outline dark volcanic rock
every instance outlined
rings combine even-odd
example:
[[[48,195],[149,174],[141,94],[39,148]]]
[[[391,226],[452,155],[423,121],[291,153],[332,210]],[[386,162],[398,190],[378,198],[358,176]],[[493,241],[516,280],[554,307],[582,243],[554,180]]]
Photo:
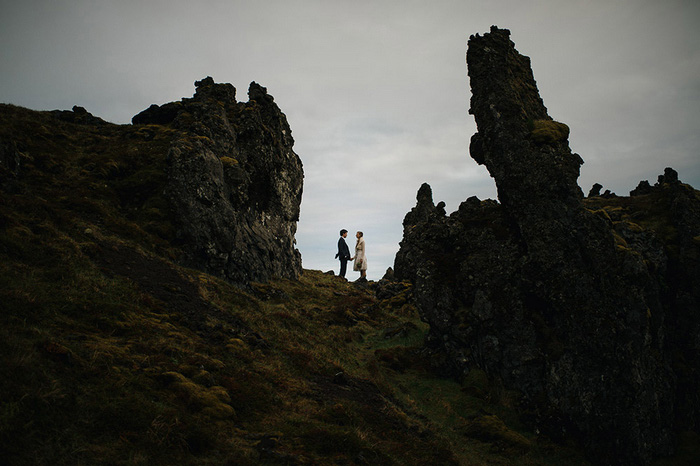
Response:
[[[71,111],[59,110],[55,110],[51,112],[57,119],[71,123],[87,125],[96,125],[98,126],[107,124],[107,122],[100,118],[93,115],[83,107],[78,106],[74,106]]]
[[[168,157],[168,180],[166,194],[176,214],[177,235],[185,252],[185,264],[239,283],[266,280],[272,276],[295,278],[301,273],[301,255],[295,247],[295,235],[302,193],[303,179],[302,163],[293,150],[293,141],[287,120],[265,88],[251,82],[248,103],[236,103],[236,90],[231,84],[217,84],[209,77],[196,83],[196,94],[191,98],[159,106],[153,105],[133,118],[134,124],[167,124],[178,130],[179,137],[172,142]]]
[[[172,123],[182,108],[182,102],[172,102],[160,106],[153,104],[147,109],[134,116],[132,119],[132,123],[136,125],[139,124],[157,124],[164,125]]]
[[[470,153],[477,162],[485,165],[496,182],[500,203],[469,198],[450,217],[434,205],[429,185],[420,187],[417,205],[404,219],[404,237],[394,265],[396,277],[414,282],[414,298],[423,317],[431,326],[428,344],[443,357],[444,366],[458,376],[478,367],[524,395],[523,401],[545,431],[552,435],[576,435],[595,459],[605,463],[648,463],[652,457],[672,452],[674,421],[682,416],[684,426],[697,427],[698,398],[691,388],[697,381],[698,357],[698,238],[700,202],[696,191],[674,180],[673,173],[665,174],[663,193],[633,207],[643,218],[663,199],[679,211],[666,221],[678,233],[661,239],[658,231],[641,227],[620,210],[585,205],[577,180],[582,159],[568,148],[568,126],[552,120],[540,98],[528,58],[517,53],[507,31],[493,27],[488,35],[470,37],[467,59],[472,91],[471,110],[479,131],[472,137]],[[682,352],[683,375],[669,364],[678,351]],[[589,202],[624,202],[620,197],[598,197]],[[683,243],[682,255],[668,255]],[[675,410],[680,400],[683,412]]]
[[[603,186],[599,183],[595,183],[589,192],[588,197],[593,197],[600,196],[600,192]]]

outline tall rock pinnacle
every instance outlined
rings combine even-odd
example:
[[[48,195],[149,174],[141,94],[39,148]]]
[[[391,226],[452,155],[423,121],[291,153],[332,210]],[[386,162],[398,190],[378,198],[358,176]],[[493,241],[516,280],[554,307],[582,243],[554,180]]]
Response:
[[[428,185],[420,187],[417,206],[404,219],[404,237],[394,265],[397,278],[412,280],[418,309],[431,327],[428,342],[450,372],[461,377],[478,368],[523,394],[523,403],[535,412],[539,428],[553,436],[574,435],[597,461],[619,464],[644,464],[673,450],[674,403],[678,398],[677,377],[669,364],[668,343],[688,345],[689,333],[668,323],[683,320],[698,329],[698,319],[688,314],[690,307],[674,296],[697,296],[697,280],[684,279],[682,287],[669,296],[667,265],[676,260],[663,252],[662,241],[677,241],[676,237],[657,238],[654,232],[616,216],[613,220],[604,209],[589,209],[577,184],[582,159],[568,147],[569,126],[551,119],[539,95],[528,58],[517,52],[508,30],[492,27],[490,33],[470,37],[466,59],[472,92],[470,113],[475,117],[478,131],[471,139],[470,154],[477,163],[485,165],[496,183],[500,203],[469,198],[450,216],[433,206]],[[679,197],[685,213],[698,211],[698,200],[691,187],[682,188],[678,182],[654,195]],[[683,394],[685,410],[697,419],[698,400]],[[696,216],[678,214],[679,223],[668,226],[685,232],[687,220]],[[691,349],[687,360],[698,361],[698,349]],[[694,270],[692,261],[677,270]],[[693,375],[681,383],[692,387]],[[638,202],[634,209],[647,208]]]

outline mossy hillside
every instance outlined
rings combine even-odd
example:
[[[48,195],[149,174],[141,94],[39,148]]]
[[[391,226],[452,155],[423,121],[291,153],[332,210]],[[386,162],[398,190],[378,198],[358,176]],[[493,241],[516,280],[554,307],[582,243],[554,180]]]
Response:
[[[676,247],[678,233],[672,217],[672,198],[669,191],[672,187],[662,184],[658,189],[648,194],[626,197],[591,197],[584,200],[584,205],[592,210],[605,215],[610,222],[616,227],[623,227],[628,230],[638,233],[646,231],[657,237],[671,251]],[[687,185],[680,185],[686,190],[693,193],[696,199],[700,196],[700,192]]]
[[[2,440],[17,463],[92,464],[105,462],[133,464],[212,463],[256,464],[280,457],[315,465],[337,460],[379,459],[378,464],[425,464],[437,459],[445,464],[456,463],[462,458],[489,458],[503,462],[517,451],[494,446],[477,427],[467,429],[483,410],[495,410],[483,399],[465,396],[458,383],[432,375],[417,355],[425,328],[406,308],[397,314],[390,303],[378,303],[369,292],[315,271],[306,271],[301,281],[266,284],[279,297],[261,300],[226,283],[194,271],[180,270],[184,282],[161,284],[185,290],[189,281],[222,317],[212,315],[195,327],[142,291],[127,277],[106,278],[84,258],[76,258],[70,286],[60,285],[36,294],[36,277],[23,276],[13,283],[12,306],[3,326],[3,393],[7,394],[2,411]],[[380,351],[403,355],[398,365],[387,364]],[[542,452],[534,452],[526,464],[541,464]],[[237,328],[231,327],[232,316],[240,320]]]
[[[270,298],[263,301],[209,276],[181,269],[182,282],[160,284],[186,291],[187,283],[196,285],[199,295],[214,305],[213,312],[221,312],[221,321],[212,315],[192,329],[184,316],[171,311],[134,284],[135,277],[107,276],[71,240],[56,239],[53,252],[62,258],[54,263],[32,264],[15,262],[16,270],[33,271],[27,275],[3,269],[6,310],[3,334],[6,374],[3,391],[9,395],[3,406],[3,440],[13,439],[10,452],[31,462],[51,461],[61,464],[101,461],[156,463],[178,458],[188,461],[213,460],[209,449],[217,450],[234,438],[236,447],[225,448],[223,454],[256,462],[262,440],[274,435],[277,449],[306,459],[366,454],[380,432],[411,424],[421,432],[434,427],[396,401],[386,403],[383,397],[394,396],[386,375],[395,372],[376,361],[373,347],[419,343],[422,332],[414,316],[406,315],[405,303],[401,315],[392,315],[374,300],[372,294],[317,272],[307,271],[302,281],[260,285]],[[433,451],[438,440],[420,441],[409,432],[394,442],[418,443],[417,452]],[[399,461],[394,443],[373,453],[391,463]],[[390,329],[403,325],[410,332],[388,339],[375,329],[384,325]],[[233,329],[230,315],[247,320]],[[332,381],[339,373],[347,374],[344,384]],[[440,383],[454,386],[454,393],[459,396],[459,385],[442,379]],[[79,452],[67,451],[65,445],[80,445]],[[150,267],[172,266],[154,259]],[[448,458],[449,444],[440,448]],[[63,280],[55,282],[59,269]]]
[[[384,300],[377,300],[373,284],[363,288],[315,271],[306,271],[299,281],[279,280],[242,289],[207,274],[177,266],[173,260],[179,253],[162,190],[167,150],[175,130],[162,126],[81,125],[60,120],[51,114],[2,105],[0,136],[15,143],[21,162],[17,176],[2,172],[0,196],[0,385],[0,446],[5,460],[13,464],[379,464],[557,464],[571,456],[580,463],[574,450],[553,446],[519,423],[514,406],[487,382],[470,379],[461,384],[434,374],[421,352],[426,326],[417,317],[408,286]],[[526,437],[526,449],[504,439]]]
[[[16,210],[27,214],[31,221],[49,220],[74,233],[104,229],[106,233],[135,239],[148,248],[163,253],[169,248],[174,236],[168,205],[162,194],[166,182],[165,161],[174,130],[158,125],[137,126],[125,125],[83,125],[62,121],[50,112],[35,112],[8,104],[0,107],[0,139],[13,142],[19,155],[20,164],[18,179],[6,182],[15,196],[4,199],[15,203]]]

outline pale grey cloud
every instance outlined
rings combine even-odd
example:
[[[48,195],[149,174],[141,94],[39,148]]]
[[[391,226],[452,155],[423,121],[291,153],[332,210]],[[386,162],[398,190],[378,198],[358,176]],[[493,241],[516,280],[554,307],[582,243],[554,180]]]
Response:
[[[2,0],[0,20],[0,101],[38,109],[67,109],[77,104],[110,121],[124,123],[152,103],[164,103],[193,95],[193,82],[209,75],[219,82],[230,82],[237,88],[239,100],[246,100],[247,85],[254,80],[266,86],[288,118],[305,171],[304,199],[297,237],[305,267],[326,270],[338,267],[333,258],[339,228],[365,231],[372,279],[379,278],[391,264],[401,238],[403,216],[415,203],[415,194],[423,181],[432,185],[435,201],[444,200],[450,212],[469,196],[496,197],[495,187],[487,172],[468,156],[469,139],[476,129],[469,108],[469,86],[465,63],[466,43],[470,34],[487,32],[492,24],[509,28],[520,53],[530,56],[539,89],[551,116],[571,126],[570,146],[585,159],[579,182],[585,193],[595,181],[624,195],[642,179],[654,181],[667,165],[678,169],[681,179],[699,187],[700,115],[700,3],[694,0],[656,1],[646,0],[590,1],[524,0],[355,1],[307,0],[234,1],[134,0],[29,0],[21,3]]]

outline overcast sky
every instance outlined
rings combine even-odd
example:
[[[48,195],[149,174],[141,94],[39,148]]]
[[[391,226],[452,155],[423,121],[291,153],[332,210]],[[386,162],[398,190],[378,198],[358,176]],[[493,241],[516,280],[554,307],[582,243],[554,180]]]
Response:
[[[423,181],[432,185],[435,203],[444,199],[449,213],[468,197],[496,198],[495,186],[487,171],[468,156],[468,141],[477,128],[468,112],[470,92],[465,60],[468,36],[488,32],[491,25],[508,28],[519,52],[530,57],[538,88],[551,117],[571,127],[570,146],[585,160],[578,183],[586,194],[595,181],[624,196],[643,178],[653,183],[667,165],[677,169],[682,180],[700,189],[700,2],[696,0],[486,0],[376,1],[290,0],[112,0],[0,0],[0,101],[38,110],[69,109],[76,104],[111,122],[123,124],[153,103],[162,104],[194,95],[194,82],[207,76],[236,86],[239,100],[246,101],[250,81],[264,85],[287,116],[305,172],[304,192],[297,238],[305,269],[337,270],[336,243],[340,228],[365,232],[370,279],[378,280],[392,264],[402,236],[402,218],[415,204],[415,194]],[[349,271],[350,280],[360,275]]]

